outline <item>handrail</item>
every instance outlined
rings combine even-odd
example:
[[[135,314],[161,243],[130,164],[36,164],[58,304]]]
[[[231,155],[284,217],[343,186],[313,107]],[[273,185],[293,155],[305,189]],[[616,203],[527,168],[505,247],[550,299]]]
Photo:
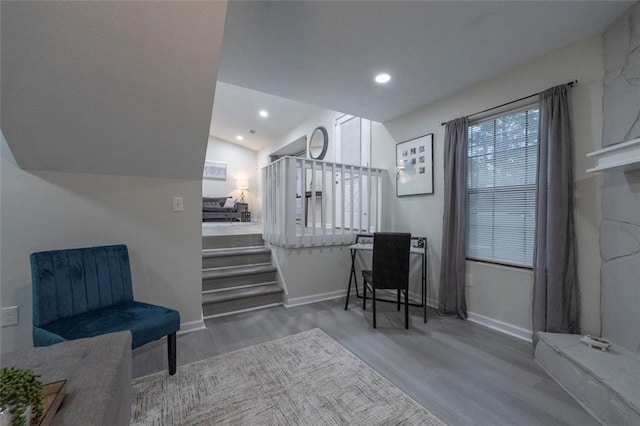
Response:
[[[367,166],[362,166],[357,164],[339,163],[331,162],[323,160],[315,160],[301,157],[287,156],[283,156],[272,162],[262,167],[262,170],[276,163],[283,161],[287,159],[301,160],[305,160],[305,162],[312,163],[310,162],[319,163],[323,163],[328,165],[332,165],[349,167],[353,167],[367,169],[377,172],[387,172],[387,169],[371,167]]]
[[[286,156],[279,159],[262,168],[263,186],[263,238],[270,243],[290,247],[302,247],[351,244],[355,235],[364,231],[373,232],[381,228],[384,181],[388,180],[387,170],[383,169]]]

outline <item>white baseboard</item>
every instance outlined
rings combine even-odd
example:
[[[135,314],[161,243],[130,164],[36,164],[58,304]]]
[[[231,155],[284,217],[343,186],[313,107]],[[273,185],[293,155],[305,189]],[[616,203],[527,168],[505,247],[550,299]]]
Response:
[[[478,324],[503,333],[527,342],[532,342],[532,331],[510,324],[472,312],[468,312],[467,315],[468,315],[467,319],[471,322]]]
[[[346,297],[346,290],[337,290],[337,291],[322,293],[309,296],[288,299],[284,306],[288,308],[291,307],[309,304],[327,300],[342,298]],[[432,299],[428,299],[426,304],[430,307],[437,308],[437,301]],[[410,293],[410,300],[413,302],[420,300],[420,295],[416,294]],[[351,291],[351,297],[356,297],[356,292],[354,287]]]
[[[420,303],[421,297],[419,293],[411,292],[409,294],[409,298],[411,303]],[[438,302],[436,299],[428,298],[427,301],[427,306],[431,308],[437,309],[438,307]],[[352,297],[356,297],[356,293],[355,289],[352,289],[351,294]],[[343,291],[343,296],[347,295],[346,294],[346,290],[344,293]],[[370,294],[368,294],[369,298]],[[402,301],[404,300],[403,298]]]
[[[180,330],[176,333],[179,335],[188,333],[204,329],[206,328],[203,319],[184,323],[183,322],[180,326]]]
[[[436,310],[438,306],[438,302],[436,299],[428,298],[427,299],[427,306],[432,308],[436,308]],[[421,301],[421,295],[418,293],[413,292],[409,292],[409,294],[410,300],[419,301]]]
[[[532,331],[481,315],[472,312],[468,312],[468,320],[472,322],[503,333],[527,342],[532,342]],[[331,299],[342,298],[346,296],[346,289],[336,291],[289,299],[283,304],[287,308],[309,304]],[[438,301],[429,297],[427,300],[427,306],[437,309]],[[420,294],[410,293],[410,299],[416,300],[420,301]],[[352,290],[352,296],[355,296],[355,290]]]
[[[468,320],[472,322],[489,328],[498,331],[527,342],[532,342],[532,331],[523,328],[472,312],[467,312]],[[430,298],[426,301],[428,306],[437,309],[438,305],[438,300]],[[415,293],[410,293],[410,297],[415,298],[419,300],[420,295]]]
[[[288,308],[296,306],[304,305],[327,300],[346,297],[346,289],[344,290],[340,290],[312,295],[294,298],[288,298],[284,305],[284,306]]]

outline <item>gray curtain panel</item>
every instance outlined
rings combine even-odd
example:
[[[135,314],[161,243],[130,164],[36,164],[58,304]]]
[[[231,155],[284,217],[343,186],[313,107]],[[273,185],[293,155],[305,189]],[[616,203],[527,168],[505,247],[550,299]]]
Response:
[[[580,333],[579,317],[580,310],[575,251],[575,237],[573,211],[572,139],[569,110],[568,85],[560,85],[541,93],[540,106],[540,120],[538,158],[536,235],[534,253],[533,322],[534,342],[536,342],[536,332],[541,331],[563,333]]]
[[[465,294],[466,230],[467,161],[468,127],[468,119],[464,117],[447,122],[445,130],[444,153],[444,201],[443,236],[441,258],[441,270],[439,292],[439,310],[446,314],[456,314],[463,319],[467,319],[467,310]]]

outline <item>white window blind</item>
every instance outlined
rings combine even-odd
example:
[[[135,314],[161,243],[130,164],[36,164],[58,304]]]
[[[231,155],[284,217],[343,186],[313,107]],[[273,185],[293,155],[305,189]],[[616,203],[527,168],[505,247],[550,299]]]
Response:
[[[532,267],[535,227],[536,179],[539,111],[537,106],[481,121],[470,125],[468,134],[467,253],[467,258],[526,267]]]

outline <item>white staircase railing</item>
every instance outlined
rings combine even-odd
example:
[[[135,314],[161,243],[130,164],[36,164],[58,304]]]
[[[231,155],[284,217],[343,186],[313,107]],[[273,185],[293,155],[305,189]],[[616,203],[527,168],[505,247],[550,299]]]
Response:
[[[284,157],[262,168],[263,196],[263,238],[273,244],[288,247],[303,247],[351,244],[358,233],[374,232],[380,229],[383,197],[383,181],[387,176],[387,170],[318,161],[294,157]]]

